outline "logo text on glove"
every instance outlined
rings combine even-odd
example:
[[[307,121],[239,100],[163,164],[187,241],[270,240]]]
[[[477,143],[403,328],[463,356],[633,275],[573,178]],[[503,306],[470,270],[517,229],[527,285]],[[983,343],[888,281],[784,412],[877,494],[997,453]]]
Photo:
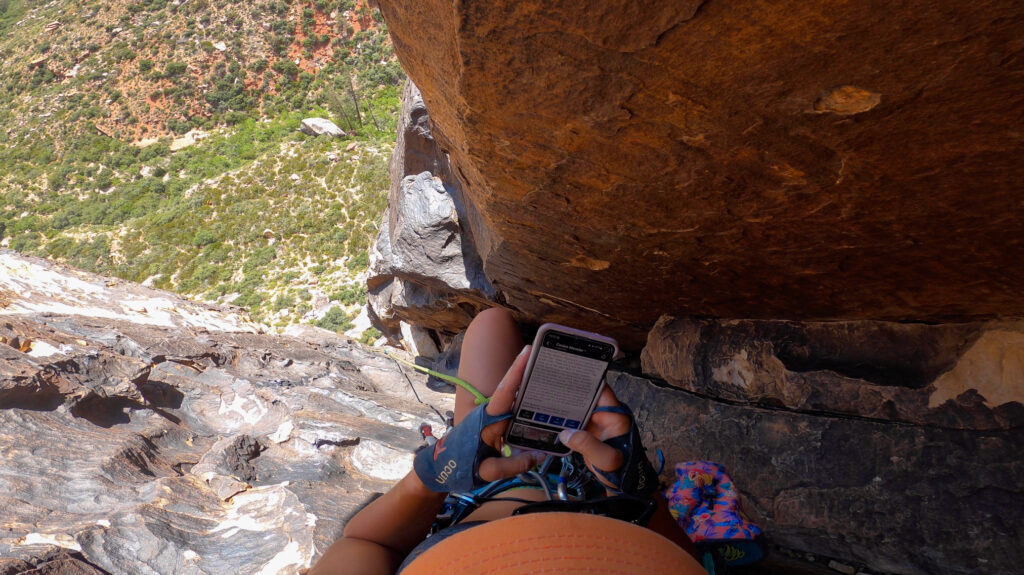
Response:
[[[448,461],[448,462],[435,479],[436,482],[443,485],[445,483],[457,466],[457,462],[453,459]]]

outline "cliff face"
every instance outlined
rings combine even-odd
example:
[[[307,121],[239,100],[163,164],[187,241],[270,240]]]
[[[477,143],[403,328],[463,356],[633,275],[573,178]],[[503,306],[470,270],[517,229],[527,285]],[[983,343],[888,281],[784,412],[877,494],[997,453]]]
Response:
[[[1024,119],[1023,13],[1006,3],[798,2],[771,6],[755,2],[512,2],[464,3],[381,1],[399,59],[421,91],[434,123],[434,137],[448,155],[470,206],[466,223],[476,236],[487,277],[509,305],[529,318],[563,319],[621,337],[635,348],[661,313],[723,317],[917,320],[944,321],[1024,314],[1019,262],[1024,254],[1024,226],[1019,195],[1024,142],[1017,128]]]
[[[255,573],[294,574],[307,567],[338,537],[348,515],[409,471],[413,451],[421,442],[417,429],[423,421],[443,433],[441,414],[452,406],[451,398],[426,389],[423,376],[404,374],[393,360],[325,330],[313,328],[290,335],[267,335],[232,309],[196,304],[169,293],[88,274],[0,250],[0,573]]]
[[[1009,6],[893,3],[598,3],[538,2],[456,3],[380,0],[397,52],[411,79],[394,157],[389,207],[371,266],[368,297],[383,331],[413,348],[445,346],[485,304],[507,306],[527,324],[553,320],[614,335],[642,360],[610,379],[618,394],[634,408],[648,446],[663,448],[670,462],[707,458],[726,464],[744,495],[747,511],[779,549],[834,558],[880,573],[1013,573],[1019,570],[1024,509],[1024,325],[1024,300],[1019,295],[1024,226],[1019,195],[1024,142],[1014,128],[1024,119],[1023,13]]]

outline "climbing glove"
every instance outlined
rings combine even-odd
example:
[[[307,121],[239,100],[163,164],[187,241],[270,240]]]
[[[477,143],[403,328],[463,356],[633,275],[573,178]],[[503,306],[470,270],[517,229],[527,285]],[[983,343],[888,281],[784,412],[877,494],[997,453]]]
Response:
[[[486,426],[512,418],[511,412],[491,416],[486,411],[487,404],[478,406],[457,425],[431,447],[421,450],[414,458],[414,471],[427,488],[436,492],[469,492],[488,483],[481,479],[478,474],[480,463],[485,459],[499,455],[498,451],[481,440],[481,432]]]
[[[624,403],[616,406],[604,406],[595,408],[594,413],[605,412],[626,415],[630,420],[630,432],[605,440],[604,443],[615,448],[623,454],[623,463],[618,469],[609,471],[592,467],[593,471],[607,482],[611,491],[621,494],[650,496],[659,486],[659,477],[648,459],[632,412]]]

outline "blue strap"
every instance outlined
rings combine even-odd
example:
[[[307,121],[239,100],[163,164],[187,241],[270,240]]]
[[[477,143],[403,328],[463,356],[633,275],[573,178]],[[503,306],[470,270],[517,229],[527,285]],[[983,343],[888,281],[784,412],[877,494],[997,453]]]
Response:
[[[613,413],[625,415],[631,419],[631,423],[633,417],[632,412],[628,409],[620,405],[618,406],[600,406],[594,409],[594,413]]]

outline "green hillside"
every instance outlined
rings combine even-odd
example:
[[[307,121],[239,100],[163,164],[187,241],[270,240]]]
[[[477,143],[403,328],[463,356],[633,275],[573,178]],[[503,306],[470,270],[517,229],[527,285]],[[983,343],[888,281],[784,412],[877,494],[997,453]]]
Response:
[[[263,2],[247,5],[210,0],[113,2],[65,0],[40,5],[22,0],[0,0],[0,207],[0,246],[65,261],[82,268],[170,289],[199,298],[243,305],[259,320],[279,326],[316,319],[307,313],[316,301],[322,313],[326,299],[347,303],[319,322],[339,329],[359,309],[361,276],[386,200],[387,166],[404,78],[395,60],[379,13],[363,1]],[[297,132],[302,117],[329,117],[348,133],[344,138],[310,137]]]

